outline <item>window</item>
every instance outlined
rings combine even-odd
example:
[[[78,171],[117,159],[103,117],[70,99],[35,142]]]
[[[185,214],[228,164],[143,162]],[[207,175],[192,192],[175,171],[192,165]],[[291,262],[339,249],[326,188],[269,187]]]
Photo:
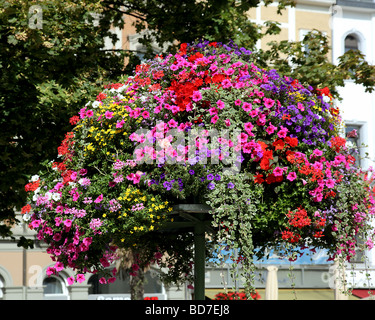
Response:
[[[0,274],[0,300],[3,299],[4,295],[3,290],[4,284],[4,280]]]
[[[345,135],[348,142],[349,140],[348,147],[349,151],[351,155],[355,158],[356,161],[355,164],[358,168],[359,167],[361,166],[361,162],[359,148],[361,143],[360,140],[360,136],[361,126],[357,125],[348,125],[348,123],[345,127]]]
[[[89,294],[105,294],[126,293],[130,293],[130,282],[129,275],[123,278],[117,278],[115,282],[108,284],[99,284],[99,279],[98,275],[94,275],[89,279],[88,283],[91,284],[91,288],[89,290]],[[145,274],[144,293],[162,293],[163,291],[162,283],[160,281],[157,276],[148,271]]]
[[[43,281],[44,291],[43,290],[44,295],[44,299],[49,300],[64,300],[68,298],[68,294],[66,286],[63,280],[59,277],[54,276],[50,276],[50,277],[44,279]]]
[[[350,50],[359,50],[359,42],[358,37],[354,34],[351,34],[347,35],[344,41],[344,52],[348,52]]]

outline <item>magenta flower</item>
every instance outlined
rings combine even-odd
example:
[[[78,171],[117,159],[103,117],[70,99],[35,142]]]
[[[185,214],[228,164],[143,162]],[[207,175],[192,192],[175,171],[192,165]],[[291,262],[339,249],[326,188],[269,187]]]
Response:
[[[87,110],[86,115],[88,117],[92,117],[94,114],[92,110]]]
[[[273,126],[270,122],[270,125],[266,128],[266,132],[269,134],[273,134],[274,132],[277,128],[278,127]]]
[[[93,201],[96,203],[100,203],[103,199],[103,194],[102,194],[98,196],[96,200]]]
[[[215,124],[217,122],[218,118],[218,116],[216,115],[211,119],[211,123]]]
[[[283,169],[279,167],[277,167],[273,170],[273,174],[276,176],[282,176],[283,174]]]
[[[84,274],[77,274],[77,282],[80,283],[84,282],[85,281],[85,277]]]
[[[335,184],[335,181],[332,179],[327,179],[326,184],[327,187],[329,188],[333,188]]]
[[[63,270],[64,269],[64,265],[63,263],[59,261],[58,263],[57,261],[54,267],[57,272],[59,272]]]
[[[281,128],[280,132],[279,130],[277,134],[279,138],[285,138],[289,130],[286,128],[281,126],[280,128]]]
[[[106,115],[104,116],[108,119],[111,119],[113,116],[113,112],[111,112],[107,110],[104,115]]]
[[[250,112],[252,109],[252,104],[247,102],[244,102],[242,106],[243,110],[246,112]]]
[[[287,177],[288,180],[290,181],[294,181],[297,177],[296,173],[294,172],[290,172]]]
[[[74,278],[72,277],[68,277],[70,278],[67,278],[68,285],[72,285],[74,282]]]
[[[219,109],[223,109],[225,107],[225,103],[221,100],[218,100],[216,103]]]
[[[265,104],[266,108],[272,108],[275,102],[275,101],[269,98],[266,98],[262,101],[264,101],[264,106]]]
[[[200,101],[202,99],[202,95],[201,95],[200,91],[194,91],[193,93],[192,100],[196,102]]]

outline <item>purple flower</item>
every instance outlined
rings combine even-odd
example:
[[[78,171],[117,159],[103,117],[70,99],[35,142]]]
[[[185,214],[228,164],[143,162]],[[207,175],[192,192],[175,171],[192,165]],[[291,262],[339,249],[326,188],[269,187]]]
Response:
[[[208,187],[209,190],[213,190],[215,188],[215,184],[212,182],[210,182],[207,187]]]
[[[227,185],[227,186],[229,189],[233,189],[234,188],[234,184],[231,182],[230,181]]]
[[[168,189],[167,190],[167,191],[171,190],[172,186],[172,183],[168,181],[165,181],[163,184],[164,188]]]
[[[192,170],[189,170],[189,174],[192,175],[194,175],[195,171],[194,173],[194,170],[190,169]]]
[[[208,174],[207,176],[207,180],[212,181],[214,178],[215,177],[211,174]]]

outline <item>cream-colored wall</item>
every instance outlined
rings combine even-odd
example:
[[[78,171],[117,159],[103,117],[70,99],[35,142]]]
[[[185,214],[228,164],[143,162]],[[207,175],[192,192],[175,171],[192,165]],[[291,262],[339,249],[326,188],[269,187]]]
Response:
[[[11,277],[14,286],[22,286],[23,274],[23,266],[22,251],[17,252],[13,252],[3,251],[5,252],[0,252],[0,264],[3,268],[7,270]]]
[[[42,279],[46,276],[45,271],[47,267],[54,264],[50,257],[47,253],[40,251],[41,250],[28,249],[26,252],[26,257],[25,261],[26,265],[26,286],[31,286],[36,285],[36,276],[41,276]],[[23,277],[24,255],[22,250],[12,251],[7,251],[0,252],[0,266],[8,272],[11,277],[13,286],[23,286]]]
[[[282,11],[282,15],[277,13],[277,8],[274,4],[267,7],[261,5],[260,7],[249,10],[247,14],[250,20],[260,25],[261,25],[266,21],[277,21],[281,30],[280,34],[276,35],[266,35],[259,43],[259,47],[264,50],[268,48],[267,43],[271,41],[280,41],[284,40],[293,41],[298,41],[302,40],[300,36],[302,30],[313,30],[315,29],[324,32],[328,37],[330,44],[331,38],[330,20],[331,16],[329,10],[329,4],[321,4],[299,5],[298,2],[295,8],[288,7]]]

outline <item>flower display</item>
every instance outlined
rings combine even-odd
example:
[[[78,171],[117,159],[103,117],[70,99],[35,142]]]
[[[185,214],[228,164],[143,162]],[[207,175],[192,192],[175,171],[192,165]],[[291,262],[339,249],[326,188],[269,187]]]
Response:
[[[278,247],[287,244],[297,250],[306,246],[328,249],[331,257],[340,256],[350,259],[358,249],[359,237],[365,237],[365,243],[371,243],[374,234],[369,223],[375,211],[371,172],[364,172],[355,166],[355,159],[346,148],[346,140],[339,135],[341,119],[327,88],[317,89],[300,84],[297,80],[281,76],[274,70],[259,69],[254,63],[251,52],[232,43],[226,44],[202,42],[189,45],[182,44],[178,53],[159,56],[138,66],[133,75],[123,82],[109,85],[70,120],[73,130],[67,133],[58,150],[59,160],[49,163],[45,172],[32,178],[26,189],[30,195],[30,202],[22,210],[31,228],[37,230],[37,238],[49,244],[48,251],[56,262],[53,272],[58,272],[62,266],[76,269],[78,274],[101,271],[117,258],[117,249],[148,248],[144,259],[149,263],[162,261],[162,256],[168,251],[168,269],[182,277],[191,271],[192,255],[187,252],[192,245],[192,237],[176,235],[173,241],[162,232],[164,223],[170,222],[173,205],[184,203],[207,203],[211,206],[212,225],[217,231],[213,239],[221,246],[230,246],[239,250],[244,270],[251,267],[254,248]]]
[[[248,300],[247,296],[245,292],[234,292],[230,291],[225,293],[221,292],[215,295],[215,299],[213,300]],[[252,300],[260,300],[261,297],[259,293],[258,292],[254,292],[251,296]]]

